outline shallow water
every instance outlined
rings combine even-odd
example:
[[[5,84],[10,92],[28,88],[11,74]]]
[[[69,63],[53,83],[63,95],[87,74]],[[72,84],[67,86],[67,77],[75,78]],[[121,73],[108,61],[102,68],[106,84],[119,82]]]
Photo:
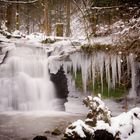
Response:
[[[63,112],[63,113],[57,112],[46,115],[39,114],[39,111],[36,115],[36,113],[18,113],[7,115],[9,114],[1,114],[0,117],[0,140],[24,140],[22,139],[30,140],[37,135],[48,135],[43,132],[47,131],[52,131],[57,127],[59,127],[59,129],[64,130],[68,124],[80,118],[83,118],[83,116],[68,114]],[[48,137],[54,137],[49,135]],[[56,138],[57,139],[55,136],[54,139]]]

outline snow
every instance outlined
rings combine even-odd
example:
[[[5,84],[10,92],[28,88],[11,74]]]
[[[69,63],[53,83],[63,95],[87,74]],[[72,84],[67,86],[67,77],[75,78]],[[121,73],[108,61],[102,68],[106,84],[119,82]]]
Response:
[[[71,20],[72,18],[70,25],[71,23],[71,37],[75,39],[76,37],[76,39],[80,39],[85,40],[86,36],[86,34],[84,28],[84,22],[82,18],[81,19],[82,16],[80,12],[78,12],[78,13],[71,16]]]
[[[8,42],[9,41],[6,37],[1,34],[0,35],[0,41],[4,42]]]
[[[7,22],[3,20],[2,22],[1,20],[1,29],[5,31],[7,30],[6,23]]]
[[[105,121],[99,120],[97,122],[96,127],[90,127],[89,125],[85,124],[85,122],[81,120],[79,120],[73,123],[66,129],[65,134],[69,134],[67,135],[71,136],[76,133],[77,134],[82,138],[84,138],[86,137],[84,132],[85,130],[89,132],[90,132],[90,134],[94,135],[94,132],[97,130],[105,130],[113,134],[114,138],[118,132],[120,139],[123,140],[139,140],[140,136],[140,108],[135,108],[126,113],[122,113],[116,117],[112,117],[111,120],[111,125],[108,125],[110,124],[103,122]]]
[[[25,37],[25,35],[21,32],[19,30],[15,30],[12,34],[13,37],[18,38]]]
[[[92,134],[94,131],[94,130],[87,125],[81,120],[77,120],[77,121],[73,123],[73,124],[69,126],[70,127],[66,129],[66,133],[70,136],[71,136],[75,133],[73,132],[77,132],[78,135],[82,138],[86,138],[86,136],[83,130],[84,129],[88,131]],[[74,129],[69,129],[71,127]]]
[[[15,48],[15,43],[10,42],[12,43],[3,42],[3,44],[2,42],[0,46],[2,47],[2,52],[3,54],[6,53],[6,52],[11,50]]]

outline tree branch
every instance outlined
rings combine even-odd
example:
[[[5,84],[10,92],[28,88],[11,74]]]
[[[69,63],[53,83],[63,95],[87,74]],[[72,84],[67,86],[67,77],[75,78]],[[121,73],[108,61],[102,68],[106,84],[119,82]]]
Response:
[[[19,0],[21,1],[14,1],[8,0],[10,1],[6,0],[0,0],[0,2],[9,3],[13,4],[11,3],[18,4],[28,4],[37,2],[38,0],[25,1]]]
[[[87,21],[86,20],[84,11],[82,10],[75,0],[73,0],[73,2],[77,7],[80,11],[83,16],[84,21],[84,25],[86,36],[88,40],[89,44],[90,44],[90,40],[89,37],[88,33],[87,29],[88,31],[87,26]]]
[[[114,6],[102,7],[91,7],[91,10],[97,10],[110,9],[118,8],[125,7],[124,5],[120,5],[118,6]]]

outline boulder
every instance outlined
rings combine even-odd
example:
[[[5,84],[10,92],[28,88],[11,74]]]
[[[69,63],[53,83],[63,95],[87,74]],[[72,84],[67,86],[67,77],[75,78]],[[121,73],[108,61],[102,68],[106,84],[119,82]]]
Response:
[[[115,139],[112,134],[105,130],[96,130],[94,133],[94,140],[115,140]]]

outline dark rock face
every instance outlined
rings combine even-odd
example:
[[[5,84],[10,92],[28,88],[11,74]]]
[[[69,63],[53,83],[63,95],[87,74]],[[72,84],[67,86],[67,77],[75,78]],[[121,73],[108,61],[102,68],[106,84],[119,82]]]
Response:
[[[34,140],[47,140],[47,137],[43,136],[36,136],[36,137],[32,139]]]
[[[0,63],[0,65],[3,64],[8,56],[8,52],[7,50],[3,58],[3,59]]]
[[[63,105],[63,109],[65,110],[64,108],[64,104],[67,100],[68,92],[69,94],[68,90],[67,79],[64,72],[63,68],[62,66],[56,74],[51,74],[50,78],[53,83],[54,83],[56,91],[57,97],[57,98],[62,100],[63,104],[62,102]]]
[[[137,96],[139,96],[140,98],[140,68],[137,66],[138,67],[136,73],[137,80],[136,83],[137,84],[136,89]],[[140,65],[140,62],[137,62],[137,65]]]
[[[115,140],[115,139],[112,134],[105,130],[96,130],[94,133],[95,137],[94,135],[94,140]]]

